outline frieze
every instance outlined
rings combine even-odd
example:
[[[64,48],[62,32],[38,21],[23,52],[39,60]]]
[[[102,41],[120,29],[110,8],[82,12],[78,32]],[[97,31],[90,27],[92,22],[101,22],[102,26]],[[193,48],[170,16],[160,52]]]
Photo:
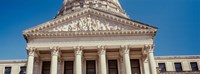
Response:
[[[74,20],[66,24],[56,27],[49,31],[50,32],[55,31],[53,32],[58,31],[103,31],[108,30],[106,31],[119,30],[124,30],[124,28],[122,28],[117,25],[113,25],[113,23],[108,22],[104,20],[103,21],[95,18],[91,18],[90,15],[85,17],[84,17],[77,19],[79,20]]]

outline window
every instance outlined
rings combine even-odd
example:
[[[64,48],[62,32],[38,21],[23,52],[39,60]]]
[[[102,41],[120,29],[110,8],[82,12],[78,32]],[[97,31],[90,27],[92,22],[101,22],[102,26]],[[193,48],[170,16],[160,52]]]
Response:
[[[166,68],[165,63],[158,63],[160,71],[161,72],[166,72]]]
[[[27,67],[23,66],[21,67],[20,68],[20,73],[18,74],[26,74],[26,68]]]
[[[11,67],[5,67],[5,74],[11,74]]]
[[[132,74],[140,74],[140,68],[139,59],[131,59],[131,68]]]
[[[50,68],[51,64],[50,66],[51,62],[49,61],[44,61],[42,67],[42,74],[50,74]]]
[[[182,70],[182,68],[181,63],[175,63],[175,68],[177,72],[181,72]]]
[[[192,70],[193,71],[198,71],[198,69],[197,62],[192,62],[190,63]]]
[[[118,74],[118,69],[117,60],[108,60],[108,62],[109,74]]]
[[[95,60],[90,60],[86,61],[86,74],[96,74],[96,65]]]
[[[73,61],[65,61],[64,70],[64,74],[73,74],[73,65],[74,67]]]

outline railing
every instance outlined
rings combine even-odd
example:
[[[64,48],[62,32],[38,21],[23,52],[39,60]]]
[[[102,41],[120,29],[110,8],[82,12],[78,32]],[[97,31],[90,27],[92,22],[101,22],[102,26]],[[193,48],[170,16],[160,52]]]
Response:
[[[157,70],[158,74],[200,74],[200,71],[180,71],[182,72],[171,71],[161,72],[159,68],[157,66]]]
[[[200,74],[200,71],[184,71],[182,72],[160,72],[157,74]]]

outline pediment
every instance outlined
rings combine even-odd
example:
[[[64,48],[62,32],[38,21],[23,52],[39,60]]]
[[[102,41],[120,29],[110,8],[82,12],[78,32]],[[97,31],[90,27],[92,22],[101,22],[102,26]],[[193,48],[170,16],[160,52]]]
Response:
[[[69,32],[82,31],[80,32],[87,31],[111,31],[118,30],[116,31],[123,30],[140,30],[151,29],[155,30],[158,28],[151,26],[147,25],[142,23],[125,18],[120,17],[115,15],[111,15],[107,13],[95,10],[90,9],[86,9],[81,11],[72,13],[59,18],[57,18],[53,20],[47,22],[34,27],[23,31],[24,34],[30,33],[43,32]]]
[[[87,31],[112,31],[127,30],[140,29],[132,26],[130,26],[124,25],[120,23],[107,19],[98,17],[94,15],[84,15],[86,16],[77,17],[72,19],[59,24],[53,27],[43,30],[43,31],[52,32],[67,32],[82,31],[80,32]]]

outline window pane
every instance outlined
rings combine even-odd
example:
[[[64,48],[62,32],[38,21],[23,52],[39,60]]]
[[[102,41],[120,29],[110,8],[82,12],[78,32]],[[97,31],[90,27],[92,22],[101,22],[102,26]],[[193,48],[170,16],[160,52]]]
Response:
[[[73,74],[73,70],[65,70],[65,74]]]
[[[140,74],[140,69],[136,68],[132,68],[132,74]]]
[[[50,68],[51,64],[50,66],[51,62],[49,61],[44,61],[42,67],[42,74],[50,74]]]
[[[26,74],[26,68],[27,67],[24,66],[20,67],[20,74]]]
[[[86,73],[89,74],[96,74],[96,65],[95,60],[87,60],[86,63]]]
[[[140,74],[140,66],[139,59],[131,59],[131,66],[132,74]]]
[[[11,67],[5,67],[5,74],[11,74]]]
[[[132,59],[131,62],[131,67],[139,67],[139,60],[135,59]]]
[[[109,74],[118,74],[118,73],[117,69],[110,69],[109,72],[110,70]]]
[[[165,63],[160,63],[158,64],[161,72],[166,72],[166,70]]]
[[[177,72],[181,72],[182,70],[182,68],[181,63],[175,63],[175,68]]]
[[[109,73],[110,74],[118,74],[118,67],[117,60],[108,60]]]
[[[65,68],[64,73],[65,74],[73,74],[73,61],[65,61],[64,70]]]
[[[198,69],[197,62],[193,62],[189,63],[191,64],[192,71],[198,71]]]

